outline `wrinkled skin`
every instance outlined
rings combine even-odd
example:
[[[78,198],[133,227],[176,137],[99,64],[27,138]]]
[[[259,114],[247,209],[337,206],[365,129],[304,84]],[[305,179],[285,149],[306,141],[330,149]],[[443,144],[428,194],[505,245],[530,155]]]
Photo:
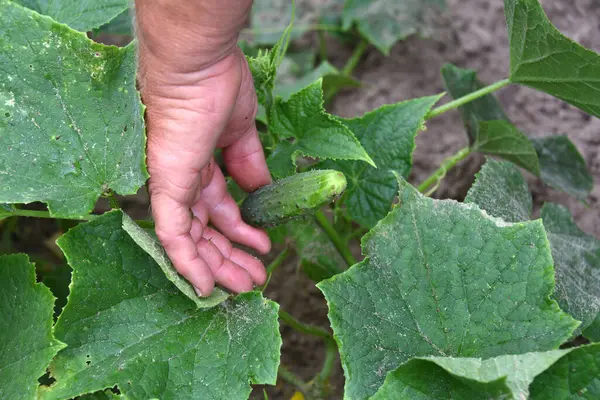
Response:
[[[261,262],[249,254],[232,246],[232,242],[246,245],[264,254],[270,250],[270,242],[265,232],[249,226],[241,220],[239,208],[228,192],[223,173],[213,159],[214,148],[222,148],[226,170],[244,190],[251,191],[271,182],[255,123],[257,101],[251,75],[244,56],[237,46],[237,37],[251,7],[251,0],[198,0],[183,2],[176,0],[136,0],[136,7],[140,60],[138,80],[143,100],[147,107],[146,117],[148,133],[147,163],[150,174],[149,188],[156,232],[175,267],[196,289],[200,296],[209,296],[216,283],[236,292],[248,291],[265,282],[266,272]]]

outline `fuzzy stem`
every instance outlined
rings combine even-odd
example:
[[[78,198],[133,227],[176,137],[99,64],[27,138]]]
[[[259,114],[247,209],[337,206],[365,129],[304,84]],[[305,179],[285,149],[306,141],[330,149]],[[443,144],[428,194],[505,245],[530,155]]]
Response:
[[[317,374],[316,380],[323,385],[325,385],[331,375],[336,360],[338,355],[338,351],[337,346],[333,340],[327,340],[326,343],[326,351],[325,360],[322,367],[321,371]]]
[[[286,368],[280,364],[278,371],[278,376],[283,380],[297,387],[301,392],[306,393],[308,390],[309,385],[305,382],[299,377],[295,374],[290,371]]]
[[[306,324],[299,321],[288,313],[280,309],[279,312],[279,317],[285,324],[289,326],[293,329],[301,333],[315,336],[320,337],[327,340],[333,340],[332,335],[324,329],[319,327]]]
[[[325,31],[319,31],[318,33],[319,45],[319,51],[320,63],[324,62],[328,60],[328,52],[327,48],[326,35]]]
[[[351,56],[346,63],[341,72],[344,76],[350,76],[360,61],[366,50],[368,49],[369,45],[368,41],[363,39],[357,46]]]
[[[349,267],[359,262],[356,259],[352,254],[348,246],[348,243],[341,238],[328,219],[325,215],[322,210],[318,210],[315,214],[315,218],[317,222],[329,238],[336,248],[341,256],[345,260]]]
[[[271,279],[272,273],[287,259],[290,254],[290,251],[288,247],[285,247],[276,257],[266,268],[267,273],[268,275],[267,280],[264,285],[260,289],[260,291],[264,291],[267,287]]]
[[[459,98],[432,110],[426,115],[425,120],[429,120],[443,114],[448,111],[455,109],[479,98],[492,93],[510,84],[510,80],[507,78],[480,89],[465,96]]]
[[[420,193],[425,193],[430,186],[435,185],[434,191],[445,176],[448,170],[452,169],[458,163],[463,160],[471,153],[471,149],[467,147],[460,150],[454,155],[444,160],[440,167],[431,175],[423,182],[419,185],[418,189]],[[432,193],[431,190],[428,195]]]
[[[111,195],[107,197],[111,209],[121,209],[121,207],[118,200],[117,199],[114,195]]]

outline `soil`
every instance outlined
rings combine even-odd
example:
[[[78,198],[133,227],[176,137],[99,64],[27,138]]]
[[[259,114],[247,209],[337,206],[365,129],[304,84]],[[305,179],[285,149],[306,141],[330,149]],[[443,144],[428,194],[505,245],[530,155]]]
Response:
[[[460,67],[476,69],[482,82],[491,83],[509,76],[509,54],[502,0],[448,0],[447,10],[433,18],[431,36],[427,38],[412,37],[396,45],[388,57],[371,48],[353,74],[364,84],[361,88],[341,93],[330,107],[332,113],[346,117],[357,116],[382,105],[443,92],[444,86],[439,72],[444,63],[450,62]],[[534,215],[538,215],[540,206],[547,201],[563,204],[571,210],[580,228],[586,232],[600,238],[600,121],[552,97],[525,87],[511,86],[499,91],[498,96],[511,120],[524,132],[534,137],[552,134],[566,134],[578,147],[594,176],[595,188],[586,205],[545,185],[532,175],[527,176],[534,198]],[[417,184],[429,176],[445,159],[467,145],[467,138],[458,112],[451,112],[428,122],[427,130],[418,136],[411,181]],[[304,322],[328,328],[327,312],[322,295],[307,278],[296,272],[294,259],[278,271],[267,293],[269,297],[279,302],[281,307]],[[578,0],[571,2],[556,0],[544,0],[542,4],[552,22],[565,34],[588,48],[600,51],[600,5],[594,0]],[[319,371],[324,355],[324,348],[321,340],[294,332],[286,326],[282,326],[283,341],[282,364],[307,381]],[[472,155],[450,172],[434,196],[441,198],[463,199],[484,159],[481,155]],[[332,40],[329,44],[331,60],[340,67],[352,52],[352,48],[342,47]],[[343,373],[339,361],[331,380],[333,388],[330,399],[341,399],[343,391]],[[281,385],[267,390],[270,399],[289,399],[293,393],[293,387]]]
[[[509,71],[508,43],[501,0],[447,0],[448,10],[431,18],[431,36],[427,38],[412,37],[396,45],[389,56],[384,56],[374,49],[369,50],[353,74],[364,84],[361,88],[341,93],[331,105],[332,113],[346,117],[357,116],[382,105],[442,92],[444,88],[439,71],[445,62],[477,70],[482,81],[490,83],[505,78]],[[508,115],[519,128],[531,135],[567,134],[583,155],[595,178],[595,188],[586,205],[547,187],[533,176],[527,176],[533,192],[536,211],[546,200],[566,205],[572,211],[579,226],[588,233],[600,238],[600,120],[591,117],[551,97],[524,87],[511,86],[497,93]],[[326,304],[321,293],[307,277],[297,270],[297,260],[293,257],[275,273],[265,294],[299,320],[329,329]],[[418,135],[411,181],[417,183],[429,176],[445,159],[468,144],[458,112],[451,112],[429,122],[426,131]],[[570,2],[559,0],[543,0],[543,5],[550,18],[562,32],[587,47],[600,51],[600,4],[595,0],[577,0]],[[324,357],[324,346],[319,338],[299,334],[282,324],[281,331],[283,337],[282,364],[305,380],[309,380],[320,370]],[[52,244],[57,231],[64,231],[68,226],[29,221],[15,233],[16,249],[60,261],[60,254]],[[473,154],[451,171],[434,195],[441,198],[463,199],[484,159]],[[136,218],[144,218],[148,211],[148,198],[143,189],[140,195],[128,198],[123,207]],[[341,67],[353,50],[332,40],[329,44],[331,61]],[[341,399],[343,391],[343,373],[338,360],[331,379],[331,399]],[[289,399],[294,393],[294,387],[280,381],[276,387],[266,387],[270,399]],[[262,399],[263,387],[257,387],[251,398]],[[0,250],[7,244],[0,236]],[[33,242],[41,242],[39,248],[30,247]],[[315,43],[314,37],[307,39]]]

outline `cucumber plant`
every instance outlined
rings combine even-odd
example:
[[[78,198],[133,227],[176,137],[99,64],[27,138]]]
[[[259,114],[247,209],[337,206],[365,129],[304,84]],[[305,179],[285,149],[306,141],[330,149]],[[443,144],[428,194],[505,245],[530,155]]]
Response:
[[[600,56],[562,35],[547,18],[538,0],[504,0],[510,47],[510,76],[486,86],[474,72],[448,64],[441,72],[451,100],[440,105],[442,93],[380,107],[350,120],[329,114],[323,106],[343,86],[356,86],[351,73],[370,44],[386,53],[394,42],[420,30],[424,10],[441,1],[334,0],[310,26],[335,26],[329,33],[357,45],[346,66],[340,71],[327,62],[325,41],[320,47],[320,66],[313,70],[314,54],[286,53],[291,38],[301,34],[308,26],[258,36],[257,43],[273,47],[257,49],[244,43],[261,108],[257,118],[275,184],[246,196],[230,181],[248,220],[259,225],[277,225],[268,231],[280,251],[268,268],[270,275],[295,251],[302,269],[325,295],[332,330],[303,324],[258,290],[234,296],[219,288],[208,298],[198,298],[189,284],[177,273],[153,233],[151,221],[135,221],[118,207],[115,194],[134,195],[146,182],[144,108],[135,86],[135,44],[120,48],[95,43],[80,31],[127,31],[126,1],[47,2],[0,0],[0,223],[7,227],[28,217],[68,220],[70,229],[55,241],[73,272],[60,277],[43,276],[36,284],[36,266],[23,254],[0,255],[0,399],[128,398],[133,399],[245,399],[252,393],[251,384],[274,385],[279,378],[297,387],[297,398],[327,398],[333,365],[339,353],[345,373],[345,399],[535,399],[600,398],[600,241],[579,230],[567,208],[549,203],[532,219],[532,197],[522,170],[585,202],[594,182],[576,146],[565,136],[530,137],[511,122],[493,93],[509,85],[525,85],[557,97],[593,116],[600,117]],[[412,167],[416,136],[432,118],[453,111],[461,112],[470,144],[442,163],[430,177],[414,186],[406,181]],[[322,370],[308,383],[280,364],[280,323],[323,340],[327,352]],[[430,198],[448,171],[477,151],[488,156],[464,202]],[[271,8],[272,0],[256,0],[252,31],[260,22],[260,12]],[[92,213],[99,198],[109,198],[112,211]],[[350,249],[359,237],[364,257],[360,261]],[[47,211],[25,206],[33,202],[46,203]],[[333,205],[325,205],[347,188]]]

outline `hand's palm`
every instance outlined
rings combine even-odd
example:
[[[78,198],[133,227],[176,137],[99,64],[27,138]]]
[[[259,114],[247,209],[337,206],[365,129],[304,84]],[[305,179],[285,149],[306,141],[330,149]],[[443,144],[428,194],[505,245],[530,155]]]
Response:
[[[254,284],[262,284],[266,278],[264,267],[257,259],[231,245],[231,241],[252,247],[261,252],[268,252],[271,245],[265,233],[242,222],[238,207],[228,192],[223,174],[212,158],[215,147],[222,147],[225,164],[229,173],[242,188],[250,191],[271,181],[255,126],[256,98],[249,69],[241,52],[236,52],[204,70],[160,79],[164,84],[142,89],[148,109],[148,163],[150,174],[150,192],[157,234],[178,271],[206,296],[211,292],[215,281],[236,292],[251,290]],[[208,227],[209,222],[216,230]]]

